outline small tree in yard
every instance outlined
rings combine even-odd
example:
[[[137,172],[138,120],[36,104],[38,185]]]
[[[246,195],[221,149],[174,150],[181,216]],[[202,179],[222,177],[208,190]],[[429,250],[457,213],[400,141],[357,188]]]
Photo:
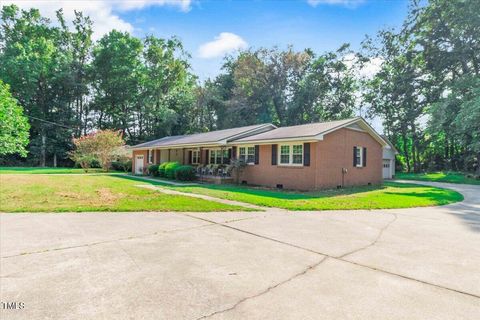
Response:
[[[119,149],[123,147],[125,143],[124,143],[121,132],[112,130],[101,130],[89,135],[83,136],[77,139],[73,139],[76,149],[70,153],[70,158],[77,163],[79,163],[85,170],[87,173],[90,165],[93,160],[98,160],[103,170],[107,172],[110,168],[112,161],[119,157]]]
[[[95,139],[93,134],[89,134],[91,135],[86,135],[76,139],[72,139],[75,146],[75,150],[69,153],[70,159],[81,166],[87,173],[90,168],[92,163],[96,158],[95,155]]]

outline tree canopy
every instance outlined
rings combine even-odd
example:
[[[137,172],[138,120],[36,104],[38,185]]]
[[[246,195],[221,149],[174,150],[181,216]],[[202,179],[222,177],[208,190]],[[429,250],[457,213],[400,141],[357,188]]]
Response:
[[[382,120],[384,132],[399,150],[399,164],[407,171],[437,170],[444,169],[471,171],[480,169],[480,2],[460,0],[411,0],[409,13],[400,29],[388,27],[366,37],[359,50],[353,50],[348,43],[330,52],[315,52],[311,49],[277,48],[251,48],[225,58],[220,74],[203,82],[198,81],[190,66],[190,57],[177,37],[165,39],[149,36],[138,38],[128,33],[113,30],[97,41],[92,40],[93,23],[88,17],[77,11],[72,23],[65,21],[61,10],[57,12],[57,21],[53,22],[41,16],[37,9],[21,10],[14,5],[3,6],[1,11],[0,42],[0,79],[10,86],[11,93],[28,117],[30,139],[26,148],[30,156],[25,160],[9,154],[19,152],[13,145],[25,145],[25,138],[13,139],[1,156],[0,163],[18,162],[44,165],[55,158],[68,163],[68,154],[73,148],[72,139],[101,129],[119,130],[129,145],[169,135],[185,134],[269,122],[282,126],[345,118],[360,114],[365,117]],[[379,71],[363,76],[373,65],[377,65]]]
[[[0,155],[14,154],[17,153],[26,158],[27,152],[25,148],[29,140],[29,124],[27,119],[23,114],[23,109],[11,95],[9,90],[9,86],[4,83],[0,79]]]

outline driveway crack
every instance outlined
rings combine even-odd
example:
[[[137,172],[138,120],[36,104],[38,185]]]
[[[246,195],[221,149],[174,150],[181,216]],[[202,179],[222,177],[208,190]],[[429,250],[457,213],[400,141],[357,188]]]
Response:
[[[397,214],[393,213],[389,213],[389,214],[393,215],[393,219],[388,222],[385,226],[381,228],[376,238],[369,244],[363,247],[361,247],[337,257],[337,258],[341,259],[346,257],[350,255],[364,250],[375,245],[379,241],[383,234],[385,230],[389,227],[396,221],[398,217]]]
[[[230,311],[235,309],[241,304],[249,300],[257,298],[268,293],[274,289],[287,283],[295,279],[304,275],[317,267],[329,258],[326,256],[319,261],[313,264],[308,266],[303,270],[282,281],[277,283],[254,295],[243,298],[238,301],[231,306],[227,308],[221,310],[215,311],[207,315],[202,316],[196,319],[197,320],[210,318],[210,317]]]

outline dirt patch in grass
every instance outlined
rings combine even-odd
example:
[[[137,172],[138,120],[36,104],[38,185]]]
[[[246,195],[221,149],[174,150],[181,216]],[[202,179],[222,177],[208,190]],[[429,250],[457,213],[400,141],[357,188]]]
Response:
[[[82,197],[78,193],[62,191],[63,192],[56,192],[55,195],[65,198],[74,199],[81,199]]]
[[[99,198],[100,202],[101,202],[105,204],[113,204],[119,197],[119,193],[115,194],[108,188],[100,188],[102,189],[97,189],[96,192],[100,199]]]

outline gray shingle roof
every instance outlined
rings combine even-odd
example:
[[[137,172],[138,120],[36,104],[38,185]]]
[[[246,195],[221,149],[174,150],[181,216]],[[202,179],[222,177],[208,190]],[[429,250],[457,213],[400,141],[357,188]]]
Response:
[[[313,137],[319,134],[326,132],[354,121],[361,118],[351,118],[349,119],[335,121],[314,123],[308,124],[285,127],[280,127],[273,130],[258,134],[235,140],[237,142],[243,142],[282,139],[286,139],[306,137]]]
[[[272,129],[276,127],[270,124],[260,124],[258,125],[254,125],[234,128],[187,135],[166,137],[159,139],[132,146],[133,149],[140,148],[171,146],[182,145],[201,144],[210,143],[214,144],[216,143],[220,143],[233,137],[240,136],[249,132],[254,132],[259,129],[271,127]]]

